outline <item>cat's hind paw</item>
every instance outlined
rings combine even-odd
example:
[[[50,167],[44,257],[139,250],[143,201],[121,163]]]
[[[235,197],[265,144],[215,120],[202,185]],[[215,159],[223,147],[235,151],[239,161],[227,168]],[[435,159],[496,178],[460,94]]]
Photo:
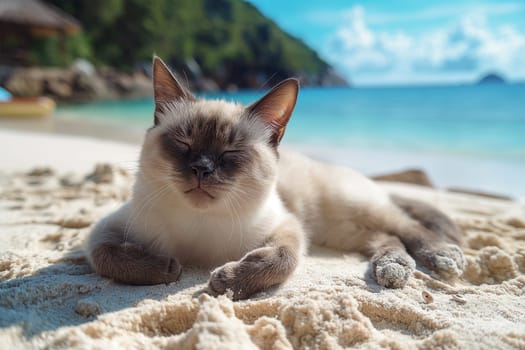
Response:
[[[431,270],[435,272],[445,279],[452,279],[461,276],[466,266],[466,260],[459,246],[452,244],[447,244],[444,248],[427,252],[427,256],[428,266]]]
[[[415,269],[415,263],[413,259],[407,255],[394,253],[388,253],[373,259],[372,265],[372,274],[378,284],[387,288],[403,288]]]

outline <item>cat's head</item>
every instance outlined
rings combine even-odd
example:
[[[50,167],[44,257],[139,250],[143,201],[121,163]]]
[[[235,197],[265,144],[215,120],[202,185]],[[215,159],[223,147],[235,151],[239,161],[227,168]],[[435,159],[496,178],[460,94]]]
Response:
[[[297,79],[289,79],[280,83],[259,100],[248,106],[244,106],[226,101],[198,99],[179,82],[159,57],[153,57],[153,75],[155,104],[154,125],[148,130],[143,147],[140,163],[142,178],[156,187],[170,187],[180,195],[185,203],[193,207],[203,209],[215,207],[238,207],[250,201],[260,201],[271,188],[275,186],[278,154],[277,149],[296,102],[299,86]]]

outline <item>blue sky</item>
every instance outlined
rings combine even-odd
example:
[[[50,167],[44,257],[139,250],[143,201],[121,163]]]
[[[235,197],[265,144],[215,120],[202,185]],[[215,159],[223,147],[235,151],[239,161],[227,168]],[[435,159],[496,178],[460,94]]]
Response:
[[[511,80],[525,80],[525,0],[513,1],[438,1],[434,0],[418,1],[374,1],[360,2],[348,0],[303,1],[289,0],[251,0],[264,14],[271,18],[287,31],[300,38],[319,52],[322,57],[333,65],[356,85],[425,84],[469,82],[474,81],[487,72],[497,71]]]

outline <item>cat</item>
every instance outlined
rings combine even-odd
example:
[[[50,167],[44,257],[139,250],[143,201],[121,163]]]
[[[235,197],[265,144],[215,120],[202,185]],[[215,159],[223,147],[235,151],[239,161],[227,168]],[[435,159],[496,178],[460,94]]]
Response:
[[[371,274],[379,285],[389,288],[402,288],[417,267],[415,261],[445,278],[460,276],[465,266],[465,259],[461,250],[461,233],[453,221],[441,212],[427,204],[406,198],[391,196],[370,179],[348,168],[320,163],[296,153],[280,150],[279,145],[296,103],[299,87],[298,80],[292,78],[281,82],[256,102],[246,107],[221,100],[198,99],[180,83],[160,58],[153,57],[153,77],[155,108],[153,125],[146,133],[140,156],[138,170],[131,200],[115,212],[104,218],[94,227],[87,241],[88,260],[97,273],[121,283],[143,285],[177,282],[184,265],[213,269],[208,284],[209,292],[216,295],[231,291],[234,300],[244,299],[286,281],[300,263],[309,243],[366,254],[371,260]]]

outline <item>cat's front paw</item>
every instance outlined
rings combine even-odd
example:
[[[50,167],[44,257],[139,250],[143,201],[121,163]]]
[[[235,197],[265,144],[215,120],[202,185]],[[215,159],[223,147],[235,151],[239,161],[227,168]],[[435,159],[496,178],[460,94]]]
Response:
[[[372,262],[372,274],[378,284],[387,288],[403,288],[415,269],[415,262],[410,256],[397,253],[387,253],[385,254],[374,258]]]
[[[164,283],[168,284],[171,283],[175,282],[179,279],[182,272],[182,267],[179,262],[175,259],[171,258],[167,258],[167,267],[165,272],[164,270]]]
[[[177,281],[181,275],[182,267],[177,259],[164,256],[155,255],[146,250],[142,245],[133,243],[115,244],[108,243],[102,244],[91,252],[94,268],[101,275],[110,278],[119,283],[135,285],[144,285],[167,284]]]
[[[262,247],[254,250],[247,254],[239,261],[230,262],[223,265],[212,271],[208,285],[209,292],[215,295],[232,293],[231,296],[233,300],[246,299],[257,293],[284,282],[294,270],[297,264],[297,257],[286,247]]]
[[[442,277],[448,279],[452,279],[461,276],[466,266],[466,260],[459,246],[453,244],[449,244],[442,248],[426,252],[425,252],[428,263],[430,269],[437,273]]]
[[[209,291],[214,295],[220,295],[229,293],[230,291],[232,294],[231,298],[235,300],[248,298],[250,296],[246,288],[243,288],[243,283],[241,275],[241,262],[229,262],[224,265],[219,267],[212,271],[208,284]]]

